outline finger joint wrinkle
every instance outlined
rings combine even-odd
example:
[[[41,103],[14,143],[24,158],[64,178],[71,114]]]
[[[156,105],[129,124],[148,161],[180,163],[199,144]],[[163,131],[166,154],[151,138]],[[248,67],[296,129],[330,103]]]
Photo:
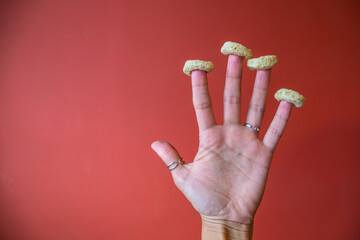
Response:
[[[241,100],[241,96],[239,95],[230,95],[228,96],[224,96],[224,101],[225,103],[234,104],[240,104]]]
[[[212,103],[209,101],[205,102],[197,103],[195,101],[194,106],[194,108],[197,110],[204,110],[208,109],[212,107]]]

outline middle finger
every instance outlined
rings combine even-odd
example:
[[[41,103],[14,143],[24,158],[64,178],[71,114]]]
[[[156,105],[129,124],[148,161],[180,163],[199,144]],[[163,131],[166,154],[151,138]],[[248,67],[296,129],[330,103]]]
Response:
[[[241,89],[242,67],[243,57],[235,55],[229,55],[227,68],[226,75],[224,95],[224,125],[239,124],[240,122],[240,116],[241,94]]]
[[[266,98],[269,84],[271,72],[271,69],[267,69],[265,70],[257,70],[255,82],[253,91],[249,106],[248,112],[246,120],[246,123],[250,124],[254,127],[256,127],[260,128],[264,114],[265,110],[266,102]]]

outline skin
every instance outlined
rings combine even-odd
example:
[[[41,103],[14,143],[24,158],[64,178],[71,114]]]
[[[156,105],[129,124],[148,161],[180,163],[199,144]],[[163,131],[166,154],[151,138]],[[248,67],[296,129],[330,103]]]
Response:
[[[193,102],[199,128],[199,148],[193,162],[179,165],[171,173],[176,185],[199,213],[203,219],[218,222],[228,221],[245,226],[252,226],[255,214],[263,195],[273,153],[284,129],[291,112],[292,104],[284,101],[280,102],[278,109],[271,124],[262,140],[258,138],[258,132],[243,126],[240,122],[241,85],[243,58],[236,55],[229,55],[226,75],[224,95],[224,125],[218,125],[215,121],[207,83],[207,72],[197,70],[192,72]],[[271,69],[257,71],[253,92],[247,115],[246,122],[254,126],[261,127],[265,108],[266,98],[271,73]],[[165,141],[155,141],[152,145],[153,149],[167,165],[179,159],[180,155],[172,145]]]

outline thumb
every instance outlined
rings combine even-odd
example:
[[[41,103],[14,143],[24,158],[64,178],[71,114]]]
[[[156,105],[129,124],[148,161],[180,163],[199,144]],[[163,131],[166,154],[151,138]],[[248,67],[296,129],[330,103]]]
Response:
[[[154,150],[167,166],[175,161],[178,165],[171,172],[174,179],[176,185],[179,187],[178,184],[182,182],[188,172],[185,167],[185,163],[179,163],[178,161],[181,157],[178,152],[172,145],[165,141],[156,141],[151,144],[152,149]]]

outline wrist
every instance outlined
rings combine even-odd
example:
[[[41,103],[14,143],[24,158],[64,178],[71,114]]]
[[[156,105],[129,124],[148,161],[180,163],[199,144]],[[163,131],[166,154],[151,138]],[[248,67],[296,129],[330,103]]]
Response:
[[[201,216],[202,222],[202,240],[248,240],[252,239],[253,228],[253,224],[244,224],[226,220],[217,220],[211,219]]]

